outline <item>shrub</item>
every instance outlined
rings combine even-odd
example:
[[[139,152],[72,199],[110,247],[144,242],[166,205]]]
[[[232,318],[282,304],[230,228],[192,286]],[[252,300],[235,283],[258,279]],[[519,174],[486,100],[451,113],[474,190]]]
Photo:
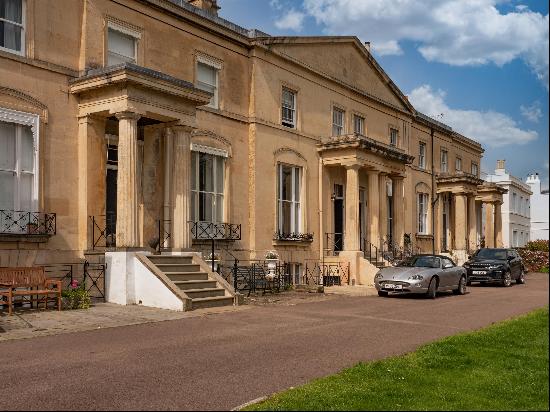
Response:
[[[524,266],[528,272],[548,272],[549,260],[549,252],[545,251],[531,250],[526,248],[518,249],[518,251],[522,258]]]
[[[536,251],[549,252],[549,241],[540,239],[538,240],[528,242],[525,248],[531,251]]]
[[[64,303],[64,307],[71,309],[89,309],[91,301],[89,294],[83,285],[79,286],[77,281],[73,280],[71,284],[69,289],[63,291],[62,295]]]

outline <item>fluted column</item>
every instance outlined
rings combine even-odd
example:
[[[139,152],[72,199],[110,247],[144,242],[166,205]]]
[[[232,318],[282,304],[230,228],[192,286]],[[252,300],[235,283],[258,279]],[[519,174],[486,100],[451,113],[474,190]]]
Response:
[[[379,248],[380,240],[380,231],[379,233],[380,218],[379,214],[380,208],[379,183],[379,172],[374,170],[367,170],[368,182],[368,199],[367,203],[368,209],[368,215],[369,229],[368,238],[370,243]]]
[[[404,178],[401,176],[394,176],[392,179],[393,224],[393,241],[397,246],[402,247],[404,243],[404,232],[405,234],[404,225],[404,199],[403,195],[404,189]]]
[[[383,239],[387,239],[388,231],[387,229],[388,225],[387,194],[386,173],[380,173],[379,178],[379,236]]]
[[[454,198],[455,212],[455,223],[454,227],[455,249],[458,250],[466,250],[466,241],[467,231],[466,229],[468,224],[467,215],[467,199],[466,195],[462,194],[455,194]]]
[[[182,126],[172,126],[171,130],[173,138],[173,158],[172,181],[172,247],[175,249],[183,249],[191,247],[190,234],[190,229],[188,222],[190,219],[190,181],[191,163],[190,140],[189,128]]]
[[[476,203],[474,194],[473,195],[468,196],[468,232],[469,250],[474,251],[477,246],[477,222]]]
[[[500,202],[496,202],[494,208],[495,208],[494,215],[495,221],[494,225],[495,237],[495,247],[500,248],[500,247],[504,247],[503,243],[502,232],[502,221],[501,204]]]
[[[122,112],[116,114],[119,124],[118,161],[117,184],[117,211],[116,234],[116,245],[123,248],[134,247],[139,247],[138,210],[139,188],[137,184],[138,162],[138,153],[137,146],[138,128],[137,123],[140,117],[139,114],[131,112]]]
[[[495,219],[494,208],[494,204],[489,202],[485,204],[485,246],[488,248],[495,248],[495,238],[494,223]]]
[[[345,224],[345,228],[344,251],[356,251],[360,250],[359,241],[359,165],[353,165],[351,166],[346,166],[346,185]]]

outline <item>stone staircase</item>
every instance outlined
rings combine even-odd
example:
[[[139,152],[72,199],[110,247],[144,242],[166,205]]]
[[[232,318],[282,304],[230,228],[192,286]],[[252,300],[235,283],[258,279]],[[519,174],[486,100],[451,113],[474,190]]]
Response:
[[[230,290],[230,286],[217,275],[209,270],[206,264],[196,256],[164,255],[149,255],[142,257],[143,263],[148,263],[147,265],[155,274],[163,279],[166,284],[167,279],[173,285],[167,285],[180,290],[183,295],[191,300],[191,310],[201,308],[205,308],[234,305],[235,297]]]

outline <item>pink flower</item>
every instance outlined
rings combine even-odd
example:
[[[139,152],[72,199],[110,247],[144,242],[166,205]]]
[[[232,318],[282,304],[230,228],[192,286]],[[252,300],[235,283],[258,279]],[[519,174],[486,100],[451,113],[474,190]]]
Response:
[[[78,282],[77,280],[73,280],[71,283],[71,288],[75,289],[78,288]]]

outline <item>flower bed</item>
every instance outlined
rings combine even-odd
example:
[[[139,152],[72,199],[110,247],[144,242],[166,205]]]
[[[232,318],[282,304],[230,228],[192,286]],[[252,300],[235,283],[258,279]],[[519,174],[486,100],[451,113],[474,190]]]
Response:
[[[548,273],[549,261],[549,242],[546,240],[538,240],[529,242],[524,248],[519,248],[517,249],[523,261],[525,267],[528,272],[544,272]]]

